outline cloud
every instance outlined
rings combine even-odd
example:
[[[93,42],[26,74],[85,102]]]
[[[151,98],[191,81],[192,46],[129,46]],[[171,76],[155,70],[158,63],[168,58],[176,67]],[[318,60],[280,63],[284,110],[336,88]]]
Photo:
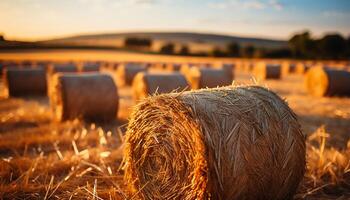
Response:
[[[273,7],[274,9],[279,10],[283,10],[284,6],[284,5],[277,0],[270,0],[269,3],[269,5]]]
[[[282,3],[281,3],[277,0],[271,0],[267,1],[259,0],[224,0],[226,1],[216,2],[212,2],[207,5],[211,8],[218,9],[224,9],[239,8],[257,10],[261,10],[272,7],[273,9],[278,10],[282,10],[284,7]]]

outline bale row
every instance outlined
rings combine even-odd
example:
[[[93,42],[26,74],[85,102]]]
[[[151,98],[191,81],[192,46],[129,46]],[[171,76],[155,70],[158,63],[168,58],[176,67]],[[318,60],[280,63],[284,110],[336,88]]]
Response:
[[[132,114],[126,134],[125,153],[125,180],[132,194],[135,198],[146,199],[243,199],[280,200],[291,199],[296,191],[305,171],[305,139],[295,115],[281,98],[264,88],[256,86],[228,87],[193,91],[176,94],[161,95],[148,98],[139,104]]]
[[[130,63],[126,63],[119,66],[117,70],[117,75],[118,83],[120,86],[124,86],[128,85],[129,86],[131,85],[133,80],[137,73],[141,72],[145,72],[147,71],[147,67],[145,65],[139,64]]]

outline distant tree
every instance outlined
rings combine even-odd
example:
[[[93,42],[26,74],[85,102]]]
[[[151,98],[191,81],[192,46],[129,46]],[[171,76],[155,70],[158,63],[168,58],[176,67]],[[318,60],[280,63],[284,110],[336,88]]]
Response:
[[[294,35],[292,38],[288,41],[291,52],[294,58],[311,58],[316,56],[317,54],[317,46],[314,40],[312,40],[309,32],[307,30],[306,32],[299,34]]]
[[[189,55],[190,54],[189,49],[187,45],[183,45],[180,50],[179,53],[181,55]]]
[[[235,57],[239,57],[240,55],[240,46],[239,44],[235,42],[232,42],[228,44],[227,47],[227,52],[228,56]]]
[[[168,43],[164,45],[163,45],[160,50],[160,53],[165,54],[174,54],[175,50],[175,45],[172,43]]]
[[[152,40],[148,38],[141,38],[129,37],[131,38],[126,38],[124,41],[124,45],[125,47],[134,48],[147,48],[151,47],[152,43]]]
[[[5,39],[3,35],[0,35],[0,41],[5,41]]]
[[[345,56],[347,48],[347,42],[341,35],[337,34],[329,34],[331,35],[326,35],[321,39],[319,41],[319,48],[323,57],[330,59],[337,59],[342,58]]]
[[[245,46],[242,50],[242,55],[243,57],[252,58],[254,56],[256,48],[252,45],[249,45]]]
[[[217,57],[223,57],[227,56],[226,52],[225,52],[219,48],[217,47],[213,49],[211,53],[212,56]]]

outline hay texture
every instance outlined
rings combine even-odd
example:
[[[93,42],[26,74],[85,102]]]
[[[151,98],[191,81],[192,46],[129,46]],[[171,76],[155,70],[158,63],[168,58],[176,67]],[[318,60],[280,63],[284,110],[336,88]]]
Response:
[[[323,96],[350,96],[350,72],[345,70],[332,69],[328,68],[316,67],[312,67],[307,73],[305,77],[305,82],[307,91],[312,95],[320,97]]]
[[[156,93],[158,94],[169,93],[175,91],[183,91],[190,88],[190,87],[186,79],[182,74],[178,73],[146,73],[140,72],[135,77],[132,85],[133,93],[134,100],[139,100]]]
[[[262,87],[257,86],[229,87],[199,90],[175,94],[160,95],[148,98],[137,106],[131,117],[126,134],[125,153],[125,178],[132,194],[144,199],[227,199],[234,200],[238,199],[283,200],[292,198],[303,176],[305,168],[305,139],[295,115],[284,101],[275,94]]]
[[[118,105],[118,97],[116,85],[112,77],[105,74],[90,73],[82,74],[64,74],[58,73],[53,76],[50,86],[50,104],[57,121],[62,121],[71,119],[80,118],[96,121],[106,121],[115,119],[117,115]]]
[[[232,76],[224,69],[198,68],[200,67],[192,67],[183,72],[191,86],[192,89],[208,88],[212,88],[220,86],[224,86],[231,85],[232,83]]]
[[[4,70],[4,76],[3,74],[5,87],[6,92],[10,97],[31,95],[45,95],[47,90],[47,88],[46,73],[44,69],[40,68],[32,69],[34,68],[28,69],[23,69],[9,68]]]
[[[282,72],[281,69],[281,65],[277,64],[271,64],[263,62],[259,62],[261,63],[257,63],[254,67],[254,71],[253,72],[254,76],[257,80],[276,79],[280,79],[281,77]]]
[[[132,63],[125,63],[127,64],[123,64],[118,67],[117,72],[118,85],[122,86],[126,86],[126,85],[130,86],[131,85],[133,80],[137,73],[141,72],[145,72],[147,71],[147,67],[146,66],[142,64]]]

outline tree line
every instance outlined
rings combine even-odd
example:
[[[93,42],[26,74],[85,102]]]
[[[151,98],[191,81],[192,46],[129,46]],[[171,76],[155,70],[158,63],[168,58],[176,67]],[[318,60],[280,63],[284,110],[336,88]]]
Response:
[[[313,38],[310,33],[307,31],[302,33],[296,34],[289,39],[287,47],[276,49],[258,47],[249,44],[242,46],[236,42],[231,42],[227,44],[225,48],[216,47],[210,52],[203,52],[195,54],[191,52],[189,47],[186,45],[181,45],[180,49],[176,51],[175,44],[170,42],[163,44],[158,53],[163,54],[189,55],[202,56],[225,57],[263,58],[283,58],[306,59],[350,59],[350,36],[346,38],[339,34],[329,34],[325,35],[321,38]],[[150,49],[152,45],[152,40],[149,38],[126,38],[124,44],[125,48],[136,48],[143,49],[147,48]]]

